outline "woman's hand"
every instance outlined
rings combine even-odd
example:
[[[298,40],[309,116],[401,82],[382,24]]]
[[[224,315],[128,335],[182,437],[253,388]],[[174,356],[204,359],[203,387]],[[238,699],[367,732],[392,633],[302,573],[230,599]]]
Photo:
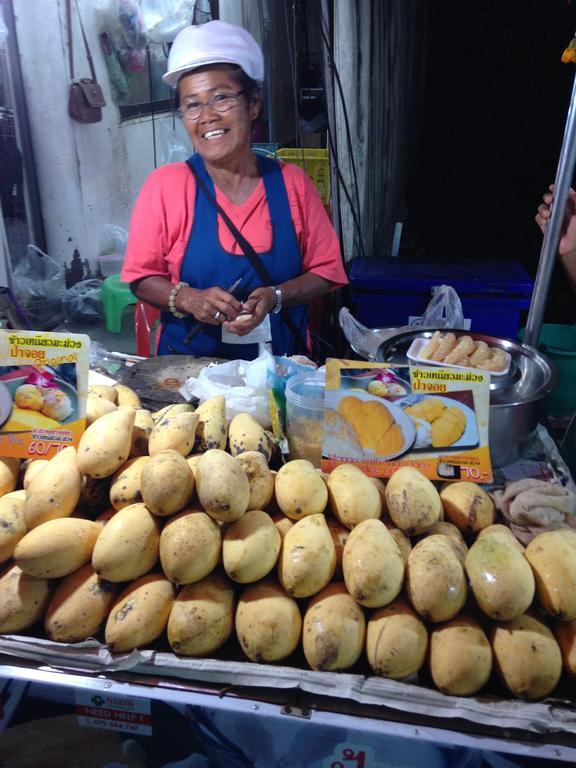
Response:
[[[232,321],[223,323],[229,331],[240,336],[244,336],[257,327],[276,305],[276,293],[272,287],[262,287],[254,290],[251,293],[241,306],[242,312]]]
[[[576,192],[572,189],[570,189],[564,214],[564,220],[557,252],[562,256],[569,254],[576,251]],[[544,232],[551,215],[551,205],[553,201],[553,197],[554,185],[551,185],[548,192],[543,196],[543,202],[538,208],[538,212],[535,219],[540,228]]]
[[[219,287],[213,287],[206,289],[199,289],[188,286],[182,286],[176,294],[175,309],[192,317],[198,322],[214,325],[219,325],[228,320],[233,322],[242,310],[242,304],[238,301],[227,291]],[[175,286],[166,277],[152,275],[131,284],[131,290],[140,300],[165,311],[169,310],[169,302],[170,296]]]
[[[242,310],[242,304],[236,300],[232,294],[219,287],[213,287],[206,289],[198,289],[190,287],[184,287],[179,291],[176,302],[176,308],[180,311],[192,316],[198,321],[205,324],[219,325],[227,321],[234,321]]]

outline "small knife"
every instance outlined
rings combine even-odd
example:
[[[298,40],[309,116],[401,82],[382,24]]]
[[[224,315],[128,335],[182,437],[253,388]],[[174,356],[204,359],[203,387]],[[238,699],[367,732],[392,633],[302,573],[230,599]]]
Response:
[[[199,323],[194,326],[190,330],[183,340],[183,344],[189,344],[192,339],[202,330],[205,324],[203,323]],[[239,278],[227,289],[228,293],[232,293],[240,284],[242,279]]]

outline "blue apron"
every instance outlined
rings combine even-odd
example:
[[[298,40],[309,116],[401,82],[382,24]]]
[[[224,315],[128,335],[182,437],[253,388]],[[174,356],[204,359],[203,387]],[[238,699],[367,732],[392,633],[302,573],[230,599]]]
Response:
[[[240,301],[245,300],[253,289],[263,285],[246,256],[229,253],[222,248],[218,238],[217,210],[201,190],[197,188],[193,224],[181,267],[180,278],[191,286],[202,289],[218,286],[226,288],[240,277],[242,282],[234,295]],[[270,158],[257,156],[259,171],[264,183],[272,228],[272,245],[269,251],[258,254],[270,273],[274,284],[280,284],[301,274],[302,270],[301,256],[292,219],[287,193],[279,164]],[[221,341],[222,326],[206,325],[186,346],[182,341],[196,322],[193,318],[178,319],[165,310],[161,315],[162,331],[157,354],[182,354],[251,360],[258,356],[258,344],[228,344]],[[274,355],[289,355],[305,351],[298,348],[292,333],[279,314],[271,314],[272,350]],[[307,339],[307,305],[286,308],[303,339]],[[201,158],[197,154],[188,161],[193,163],[210,191],[215,196],[214,186]]]

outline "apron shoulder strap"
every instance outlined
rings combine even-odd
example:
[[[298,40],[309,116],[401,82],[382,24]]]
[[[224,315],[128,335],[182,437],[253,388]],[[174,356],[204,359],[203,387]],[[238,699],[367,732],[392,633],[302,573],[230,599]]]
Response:
[[[201,158],[196,159],[193,155],[187,162],[200,190],[204,193],[211,204],[215,207],[245,255],[249,260],[252,267],[260,279],[263,285],[268,286],[275,284],[263,261],[258,255],[252,245],[248,242],[218,203],[214,195],[209,189],[202,177],[200,169],[205,170]],[[281,311],[281,317],[291,331],[300,349],[306,354],[307,345],[301,333],[287,312]],[[258,158],[275,164],[279,171],[279,164],[267,158]],[[201,165],[197,168],[198,159]]]

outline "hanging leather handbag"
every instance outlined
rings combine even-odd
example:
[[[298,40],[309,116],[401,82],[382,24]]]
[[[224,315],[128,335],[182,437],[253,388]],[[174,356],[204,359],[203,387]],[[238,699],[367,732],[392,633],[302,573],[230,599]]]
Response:
[[[68,111],[70,117],[80,123],[94,123],[102,121],[102,109],[106,104],[102,89],[97,80],[94,66],[77,3],[76,4],[81,29],[87,57],[92,77],[75,80],[74,76],[71,9],[71,0],[66,0],[68,35],[69,62],[71,83],[69,92]]]

